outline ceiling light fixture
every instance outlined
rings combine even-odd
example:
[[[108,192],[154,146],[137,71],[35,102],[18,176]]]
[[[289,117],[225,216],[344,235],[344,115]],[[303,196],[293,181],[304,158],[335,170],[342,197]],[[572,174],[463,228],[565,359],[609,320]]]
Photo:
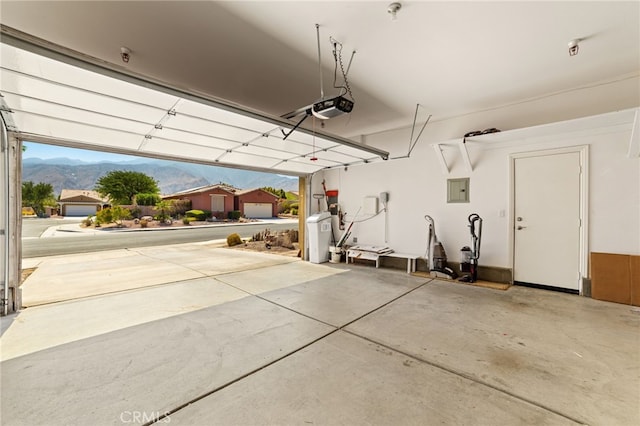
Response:
[[[121,57],[123,62],[128,63],[130,59],[131,51],[129,48],[123,46],[122,48],[121,46]]]
[[[575,56],[578,54],[579,48],[579,42],[582,40],[577,38],[576,39],[572,39],[568,44],[569,54],[569,56]]]
[[[388,5],[387,11],[391,16],[391,20],[395,21],[396,19],[397,21],[397,13],[402,7],[401,3],[397,2],[394,2]]]

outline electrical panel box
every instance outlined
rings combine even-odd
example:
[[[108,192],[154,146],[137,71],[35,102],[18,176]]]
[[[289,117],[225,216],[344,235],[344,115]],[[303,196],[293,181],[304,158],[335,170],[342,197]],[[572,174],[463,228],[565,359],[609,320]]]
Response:
[[[368,196],[363,198],[363,213],[366,215],[374,215],[378,213],[378,198],[374,196]]]
[[[447,203],[468,203],[470,199],[469,196],[469,178],[459,178],[455,179],[447,179]]]

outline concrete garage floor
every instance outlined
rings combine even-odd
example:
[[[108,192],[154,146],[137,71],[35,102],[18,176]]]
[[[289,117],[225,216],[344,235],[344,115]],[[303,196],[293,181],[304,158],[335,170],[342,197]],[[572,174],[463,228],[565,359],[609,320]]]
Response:
[[[640,309],[566,294],[518,287],[500,291],[409,276],[405,272],[359,265],[316,265],[278,256],[207,248],[208,261],[204,261],[190,245],[174,246],[171,261],[158,251],[131,252],[131,256],[172,263],[174,270],[160,269],[161,274],[173,280],[181,267],[195,275],[179,281],[148,280],[150,286],[30,308],[3,320],[1,380],[2,425],[95,425],[152,423],[177,425],[402,424],[465,424],[480,425],[553,424],[640,425]],[[216,267],[215,255],[225,259],[225,267]],[[260,269],[246,269],[256,261]],[[92,270],[102,270],[100,264],[92,264]]]

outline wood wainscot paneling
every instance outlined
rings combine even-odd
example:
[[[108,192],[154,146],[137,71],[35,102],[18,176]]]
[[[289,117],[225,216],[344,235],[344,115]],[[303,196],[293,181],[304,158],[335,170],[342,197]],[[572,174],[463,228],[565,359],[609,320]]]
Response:
[[[630,279],[631,291],[631,304],[635,306],[640,306],[640,256],[630,256],[630,265],[631,275]]]
[[[605,253],[597,253],[591,252],[591,277],[592,283],[591,292],[592,298],[607,301],[638,306],[640,306],[640,256],[632,255]]]

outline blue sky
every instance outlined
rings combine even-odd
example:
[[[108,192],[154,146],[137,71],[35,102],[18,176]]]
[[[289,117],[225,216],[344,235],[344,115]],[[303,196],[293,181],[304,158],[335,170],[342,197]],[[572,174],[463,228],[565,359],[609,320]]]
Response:
[[[140,157],[107,153],[95,151],[69,148],[51,145],[41,144],[30,142],[23,142],[27,149],[23,153],[23,158],[37,158],[44,159],[59,158],[63,157],[88,162],[100,162],[105,161],[118,162],[135,160]]]

